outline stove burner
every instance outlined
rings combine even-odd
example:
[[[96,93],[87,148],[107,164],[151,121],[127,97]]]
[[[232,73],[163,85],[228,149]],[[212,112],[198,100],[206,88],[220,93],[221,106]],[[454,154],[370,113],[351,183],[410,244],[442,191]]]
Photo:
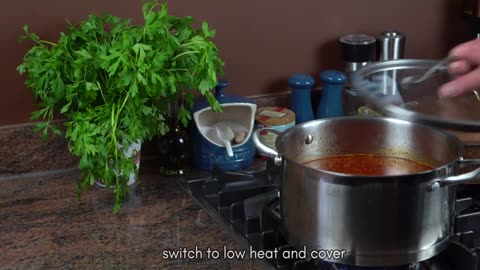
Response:
[[[211,173],[205,174],[201,177],[189,178],[180,181],[181,186],[221,225],[230,233],[245,250],[253,249],[257,251],[278,251],[279,255],[286,251],[296,251],[283,237],[284,228],[282,224],[279,194],[280,176],[280,169],[269,160],[265,166],[238,172],[224,172],[217,168],[213,169]],[[477,256],[480,252],[480,185],[474,188],[470,186],[459,187],[458,198],[456,207],[455,232],[454,239],[446,250],[437,256],[426,261],[405,266],[391,267],[366,267],[352,266],[305,258],[292,259],[279,256],[264,261],[266,269],[321,270],[479,270]]]

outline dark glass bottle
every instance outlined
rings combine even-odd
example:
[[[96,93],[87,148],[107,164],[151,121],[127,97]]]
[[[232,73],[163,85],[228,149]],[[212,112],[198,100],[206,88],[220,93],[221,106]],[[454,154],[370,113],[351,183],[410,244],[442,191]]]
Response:
[[[189,169],[191,160],[191,143],[186,129],[179,122],[177,116],[177,104],[175,103],[169,105],[169,113],[167,120],[169,131],[165,135],[157,137],[156,144],[157,150],[160,156],[159,161],[160,173],[166,175],[178,175],[187,173]]]

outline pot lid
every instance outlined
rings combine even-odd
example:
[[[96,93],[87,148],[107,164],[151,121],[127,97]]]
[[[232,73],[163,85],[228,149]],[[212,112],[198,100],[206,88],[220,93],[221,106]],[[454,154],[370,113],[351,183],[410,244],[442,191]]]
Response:
[[[439,65],[439,61],[429,60],[405,59],[372,63],[362,68],[353,75],[352,86],[365,100],[372,109],[386,116],[448,129],[464,131],[480,131],[480,95],[475,91],[453,98],[442,98],[438,96],[438,88],[451,79],[448,73],[448,69],[446,64]],[[438,68],[426,79],[418,82],[412,79],[419,79],[431,68],[437,64]]]
[[[215,97],[220,104],[224,104],[235,103],[238,105],[238,103],[256,104],[254,100],[245,97],[225,94],[225,89],[230,83],[226,80],[219,80],[215,89]],[[196,97],[193,108],[193,113],[211,106],[210,105],[204,96]]]

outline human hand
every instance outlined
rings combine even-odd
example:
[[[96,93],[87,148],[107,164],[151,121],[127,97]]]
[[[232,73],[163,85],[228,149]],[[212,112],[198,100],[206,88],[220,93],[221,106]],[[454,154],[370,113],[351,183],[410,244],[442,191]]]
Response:
[[[449,55],[457,59],[449,65],[448,68],[449,73],[454,77],[454,79],[442,86],[439,90],[439,95],[443,97],[454,97],[476,89],[480,87],[480,39],[477,39],[461,44],[451,50]]]

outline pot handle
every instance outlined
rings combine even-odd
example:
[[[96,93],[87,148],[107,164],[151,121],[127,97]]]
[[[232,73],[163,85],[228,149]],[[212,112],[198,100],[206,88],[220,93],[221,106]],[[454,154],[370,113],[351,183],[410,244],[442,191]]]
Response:
[[[427,191],[436,191],[442,187],[456,185],[465,183],[473,180],[476,178],[480,177],[480,167],[465,174],[463,174],[452,176],[437,178],[432,180],[427,183]],[[462,168],[474,165],[480,165],[480,160],[476,159],[466,159],[464,160],[459,160],[459,167]]]
[[[260,141],[259,136],[260,132],[265,131],[271,132],[280,135],[281,133],[280,131],[267,127],[263,127],[265,128],[257,128],[253,134],[253,141],[259,151],[264,154],[273,159],[275,165],[279,166],[281,165],[282,159],[278,152],[270,148],[265,145]]]

